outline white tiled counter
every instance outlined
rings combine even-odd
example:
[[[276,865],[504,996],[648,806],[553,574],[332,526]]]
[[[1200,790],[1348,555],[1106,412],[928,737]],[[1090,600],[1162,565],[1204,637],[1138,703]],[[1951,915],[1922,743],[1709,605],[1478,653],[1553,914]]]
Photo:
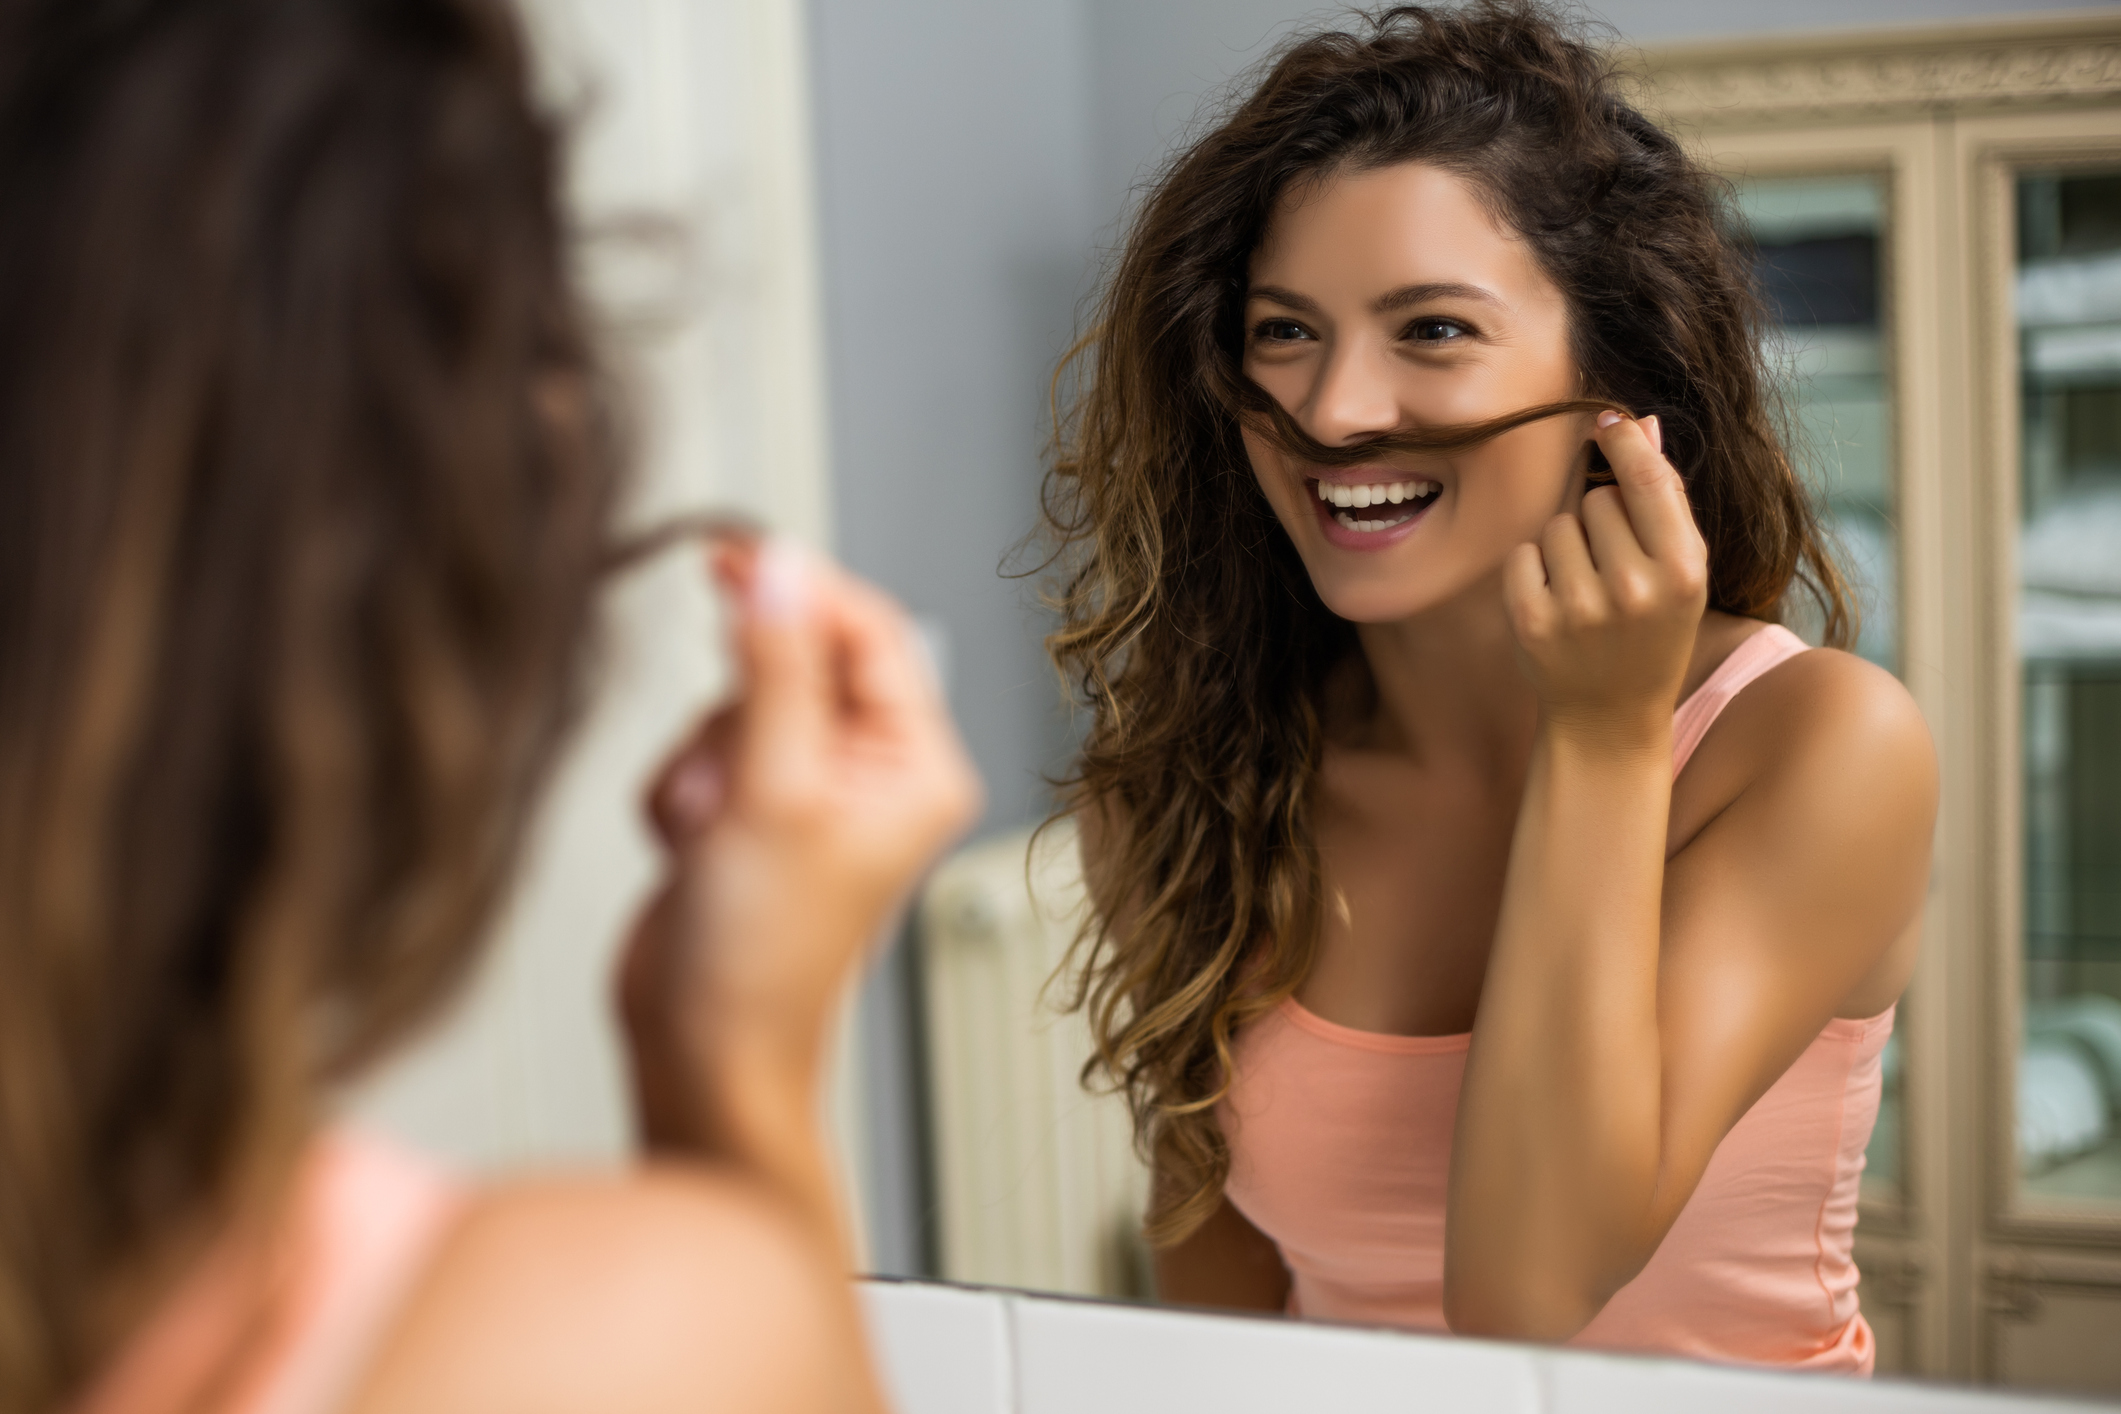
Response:
[[[1834,1376],[1776,1375],[1698,1365],[1264,1319],[1235,1318],[915,1282],[869,1282],[862,1291],[880,1361],[899,1414],[1402,1414],[1436,1409],[1479,1414],[1761,1414],[1792,1409],[1817,1414],[1997,1414],[2007,1411],[2084,1411],[2077,1402],[1891,1381],[1864,1382]]]

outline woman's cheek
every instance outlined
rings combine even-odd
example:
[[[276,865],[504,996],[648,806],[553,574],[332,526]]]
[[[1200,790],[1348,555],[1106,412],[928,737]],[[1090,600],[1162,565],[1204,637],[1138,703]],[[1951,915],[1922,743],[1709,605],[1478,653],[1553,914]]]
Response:
[[[1247,430],[1240,433],[1251,473],[1272,507],[1285,518],[1304,507],[1291,505],[1288,493],[1292,483],[1282,454],[1262,438]]]
[[[1430,375],[1408,378],[1402,385],[1399,402],[1415,425],[1448,426],[1482,422],[1511,412],[1526,404],[1499,380],[1481,376]]]

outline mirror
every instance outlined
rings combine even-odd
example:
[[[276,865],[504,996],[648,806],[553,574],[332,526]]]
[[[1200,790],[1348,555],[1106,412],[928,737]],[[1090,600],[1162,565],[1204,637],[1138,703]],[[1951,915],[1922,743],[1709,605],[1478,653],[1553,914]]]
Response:
[[[2065,174],[1946,142],[1952,112],[1981,112],[1982,93],[1880,90],[1867,111],[1837,116],[1827,105],[1837,62],[1887,72],[1896,40],[1795,36],[1774,43],[1649,53],[1643,92],[1734,185],[1732,213],[1752,247],[1770,316],[1764,336],[1792,424],[1791,450],[1820,504],[1864,614],[1856,652],[1906,680],[1946,747],[1959,739],[1974,771],[2023,770],[2023,838],[1940,845],[1921,970],[1881,1056],[1878,1115],[1866,1151],[1856,1249],[1881,1372],[2076,1390],[2121,1390],[2098,1350],[2121,1348],[2121,1276],[2103,1209],[2112,1112],[2095,1018],[2078,1016],[2105,987],[2100,950],[2092,920],[2111,877],[2099,849],[2096,667],[2024,637],[2064,560],[2042,548],[2066,529],[2080,539],[2097,525],[2051,513],[2058,486],[2093,496],[2104,477],[2099,338],[2110,315],[2096,289],[2064,301],[2064,279],[2098,271],[2099,143],[2121,158],[2121,93],[2079,94],[2084,110],[2048,129],[1984,129],[1983,142],[2069,142],[2086,154]],[[966,1282],[1153,1301],[1152,1257],[1138,1234],[1150,1179],[1130,1148],[1125,1106],[1077,1084],[1093,1043],[1080,1015],[1057,1013],[1050,989],[1084,908],[1069,825],[1030,845],[1027,833],[998,831],[949,863],[924,896],[913,936],[925,1048],[934,1272]],[[1100,222],[1109,222],[1152,173],[1209,85],[1174,75],[1237,72],[1266,47],[1204,27],[1181,42],[1148,17],[1110,22],[1095,53],[1111,59]],[[2023,1020],[1994,1035],[1965,1033],[1983,1003],[1966,950],[1986,948],[1960,880],[2003,878],[2024,849],[2023,953]],[[1951,656],[1979,602],[2004,602],[2026,594],[2010,678],[2023,674],[2023,740],[1950,738],[1945,718],[1975,719],[1998,678]],[[1947,562],[1942,523],[1988,496],[2022,459],[2023,548],[1990,570]],[[2082,1224],[2045,1227],[1993,1286],[1945,1275],[1978,1244],[2006,1240],[1982,1213],[1990,1171],[2010,1174],[2025,1210]],[[1954,349],[1969,348],[1977,391],[2022,379],[2023,426],[2004,466],[1974,451],[1984,417],[2014,427],[2015,408],[1952,381]],[[2013,338],[1999,349],[1979,335],[1980,291],[1995,289],[2015,303]],[[2077,1081],[2074,1137],[2050,1138],[2058,1047]],[[1976,1093],[1950,1052],[1985,1047],[1982,1068],[2017,1076],[2015,1089]],[[2109,42],[2087,28],[1999,41],[2034,49]],[[1991,179],[2008,187],[2010,230],[1997,230],[1979,194]],[[1763,75],[1801,61],[1829,77],[1777,90]],[[2076,212],[2072,247],[2034,206]],[[1065,738],[1045,737],[1043,768],[1068,760]],[[1947,800],[1976,779],[1947,764]],[[1971,1322],[1986,1332],[1977,1350],[1951,1334]],[[1946,587],[1963,573],[1979,580],[1970,598]],[[1941,31],[1920,44],[1976,46]],[[1968,253],[1959,267],[1941,258],[1953,241]],[[2066,717],[2076,755],[2057,755]]]

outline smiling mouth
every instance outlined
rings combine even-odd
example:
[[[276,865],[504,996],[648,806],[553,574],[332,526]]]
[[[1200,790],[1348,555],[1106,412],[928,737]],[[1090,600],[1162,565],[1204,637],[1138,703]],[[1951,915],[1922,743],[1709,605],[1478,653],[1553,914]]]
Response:
[[[1439,483],[1417,479],[1356,485],[1313,481],[1312,486],[1319,500],[1329,506],[1334,520],[1347,529],[1358,532],[1376,532],[1390,529],[1412,519],[1434,502],[1442,489]]]

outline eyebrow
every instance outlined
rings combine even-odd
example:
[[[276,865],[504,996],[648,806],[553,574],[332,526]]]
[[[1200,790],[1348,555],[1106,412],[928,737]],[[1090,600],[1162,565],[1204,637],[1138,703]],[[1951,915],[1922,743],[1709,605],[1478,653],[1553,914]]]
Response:
[[[1373,313],[1392,313],[1426,301],[1443,298],[1468,299],[1507,309],[1505,302],[1491,291],[1476,285],[1453,282],[1426,282],[1402,286],[1388,292],[1372,303]],[[1269,285],[1254,285],[1248,292],[1248,298],[1262,299],[1314,315],[1323,312],[1316,301],[1284,287]]]

